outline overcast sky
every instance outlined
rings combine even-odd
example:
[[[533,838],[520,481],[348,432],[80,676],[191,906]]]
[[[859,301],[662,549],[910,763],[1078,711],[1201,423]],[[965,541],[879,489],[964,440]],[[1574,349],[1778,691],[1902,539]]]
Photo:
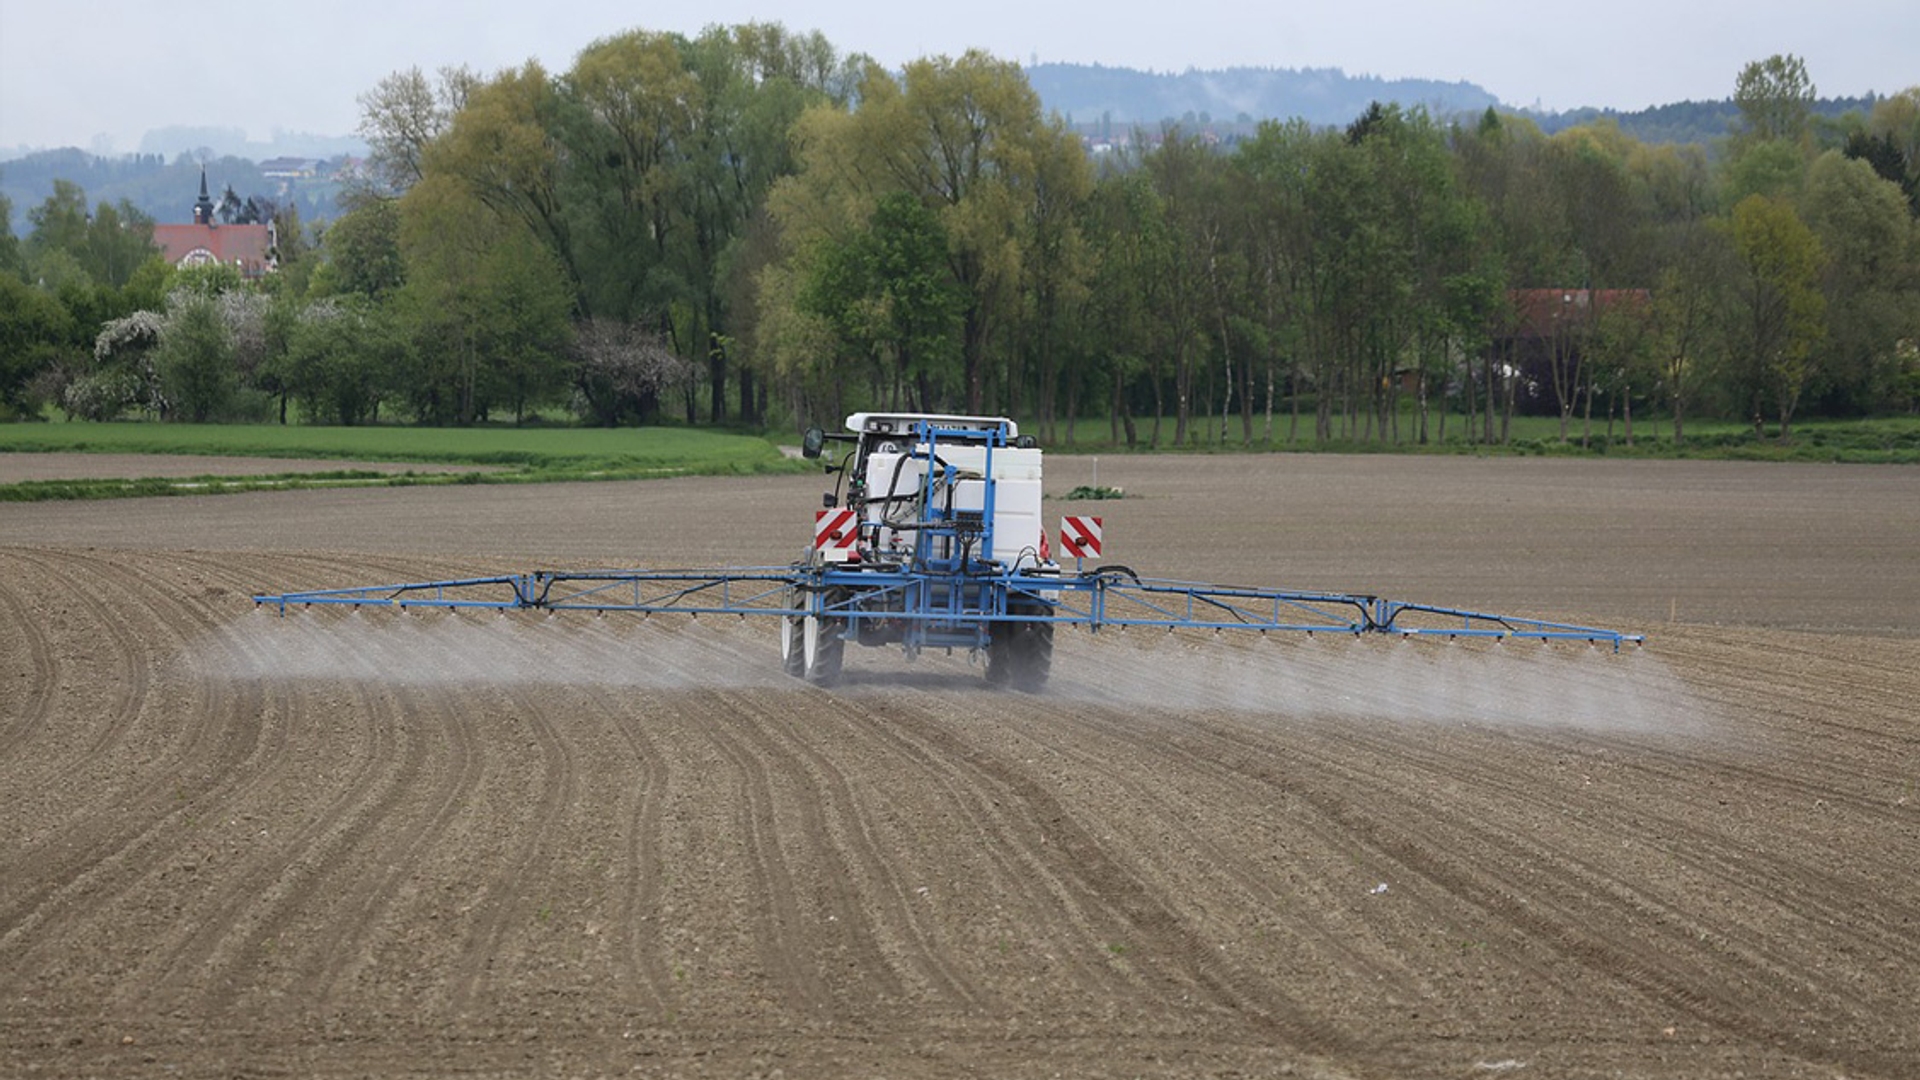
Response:
[[[592,40],[635,27],[695,34],[705,25],[776,20],[795,30],[819,30],[843,53],[862,51],[888,64],[980,47],[1007,59],[1096,63],[1158,71],[1239,66],[1343,68],[1347,73],[1471,81],[1512,105],[1565,109],[1589,105],[1632,109],[1683,100],[1727,97],[1743,64],[1778,52],[1801,55],[1823,97],[1893,92],[1920,83],[1920,5],[1916,0],[1699,0],[1616,0],[1603,4],[1388,0],[1272,4],[1260,15],[1244,0],[1062,2],[1058,0],[973,0],[944,4],[833,0],[787,5],[741,0],[519,0],[321,0],[305,3],[222,0],[0,0],[0,148],[68,145],[130,152],[148,129],[180,124],[243,127],[258,141],[280,131],[349,135],[358,124],[356,97],[392,71],[463,63],[486,73],[534,59],[559,72]]]

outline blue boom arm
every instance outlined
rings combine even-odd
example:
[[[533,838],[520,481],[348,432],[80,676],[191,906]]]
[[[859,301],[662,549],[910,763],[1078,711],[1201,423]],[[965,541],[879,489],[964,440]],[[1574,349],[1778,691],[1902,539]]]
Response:
[[[1640,644],[1644,637],[1608,629],[1393,600],[1371,595],[1228,586],[1138,577],[1118,567],[1077,575],[1019,572],[989,575],[803,566],[716,569],[557,571],[256,595],[253,602],[285,612],[288,607],[334,605],[419,608],[626,612],[653,614],[813,617],[844,620],[855,629],[862,620],[919,621],[944,625],[1004,622],[1045,622],[1097,630],[1129,627],[1349,634],[1397,634],[1408,637],[1574,640],[1613,645]],[[926,601],[928,596],[971,597],[946,606]],[[979,597],[997,598],[981,607]]]

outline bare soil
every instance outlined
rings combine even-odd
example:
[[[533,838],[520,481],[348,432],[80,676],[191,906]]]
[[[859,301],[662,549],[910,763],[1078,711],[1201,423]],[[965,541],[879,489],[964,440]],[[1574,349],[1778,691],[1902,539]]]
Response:
[[[847,686],[822,692],[780,675],[772,626],[722,621],[256,612],[250,593],[548,566],[785,564],[807,538],[820,484],[788,478],[277,493],[0,507],[0,1076],[694,1076],[1913,1077],[1920,1067],[1920,472],[1893,467],[1315,457],[1102,458],[1098,482],[1128,489],[1122,502],[1049,504],[1105,518],[1109,560],[1162,576],[1334,589],[1600,623],[1649,635],[1644,650],[1153,634],[1063,635],[1047,694],[993,693],[967,659],[853,650]],[[1052,490],[1093,481],[1093,459],[1049,456]]]

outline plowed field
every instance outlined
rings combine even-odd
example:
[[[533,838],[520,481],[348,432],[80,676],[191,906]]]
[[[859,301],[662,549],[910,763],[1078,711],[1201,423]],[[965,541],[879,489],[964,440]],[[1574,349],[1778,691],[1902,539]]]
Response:
[[[1319,457],[1105,458],[1099,482],[1128,488],[1126,501],[1048,505],[1105,516],[1109,559],[1161,576],[1335,589],[1613,625],[1650,636],[1644,649],[1064,633],[1047,694],[991,692],[967,658],[851,650],[847,684],[828,693],[780,675],[772,626],[708,620],[255,612],[249,593],[545,567],[782,564],[805,542],[820,484],[797,478],[324,491],[0,507],[0,1073],[9,1076],[692,1076],[1915,1077],[1920,1059],[1920,472],[1898,468]],[[1092,480],[1092,460],[1049,458],[1053,491]]]

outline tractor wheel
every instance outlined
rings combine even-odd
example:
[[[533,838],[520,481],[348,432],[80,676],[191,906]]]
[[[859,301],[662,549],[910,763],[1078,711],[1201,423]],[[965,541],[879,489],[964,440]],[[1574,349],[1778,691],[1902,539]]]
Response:
[[[986,679],[989,685],[1000,689],[1011,685],[1014,662],[1012,656],[1014,647],[1012,641],[1017,628],[1008,624],[996,624],[991,628],[986,653]]]
[[[843,665],[845,642],[843,635],[844,620],[805,616],[802,630],[804,663],[804,676],[808,682],[820,687],[830,687],[840,680]]]
[[[987,651],[987,679],[991,685],[1016,689],[1028,693],[1037,693],[1043,690],[1049,678],[1053,651],[1053,624],[1041,622],[1008,622],[995,625],[992,630]],[[1011,603],[1008,609],[1010,614],[1041,615],[1051,614],[1046,606],[1031,601]]]
[[[793,616],[781,618],[780,641],[782,666],[785,673],[796,678],[805,676],[805,663],[802,618]]]

